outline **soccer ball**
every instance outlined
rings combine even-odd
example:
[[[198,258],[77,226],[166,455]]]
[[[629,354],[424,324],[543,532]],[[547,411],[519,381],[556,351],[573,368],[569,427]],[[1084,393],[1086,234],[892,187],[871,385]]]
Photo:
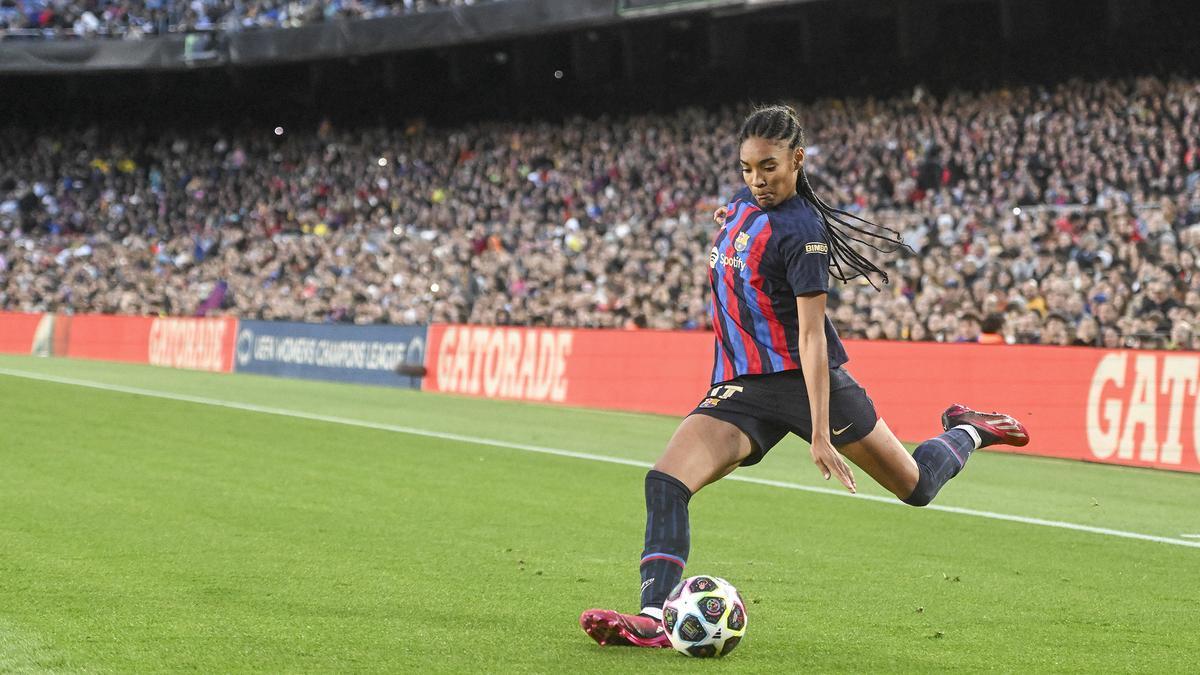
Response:
[[[672,646],[681,653],[697,657],[724,656],[733,650],[744,636],[747,623],[745,606],[736,588],[724,579],[708,576],[694,576],[682,580],[671,592],[663,606],[663,624]]]

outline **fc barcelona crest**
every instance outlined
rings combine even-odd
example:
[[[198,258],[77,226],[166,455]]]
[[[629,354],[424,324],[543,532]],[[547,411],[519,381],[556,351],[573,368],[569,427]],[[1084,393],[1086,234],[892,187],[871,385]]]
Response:
[[[735,238],[734,247],[737,252],[743,252],[747,246],[750,238],[747,232],[742,232]]]

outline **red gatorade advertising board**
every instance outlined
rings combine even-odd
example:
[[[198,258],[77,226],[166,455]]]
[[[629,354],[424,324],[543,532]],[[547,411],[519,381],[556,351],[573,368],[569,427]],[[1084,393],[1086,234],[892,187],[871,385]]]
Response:
[[[237,320],[229,317],[209,318],[164,318],[154,318],[148,336],[148,362],[152,365],[216,372],[232,372],[237,332]]]
[[[502,327],[435,324],[430,327],[427,348],[425,390],[499,398],[677,415],[692,409],[706,391],[713,350],[711,334],[665,331],[637,331]]]
[[[902,440],[916,442],[940,433],[940,413],[952,403],[1011,413],[1028,425],[1032,440],[1028,447],[1008,451],[1097,462],[1200,472],[1200,353],[1132,351],[1069,347],[846,341],[851,360],[847,368],[866,389],[881,416]],[[430,327],[424,387],[427,391],[684,416],[708,393],[714,346],[711,332],[529,328],[435,324]]]
[[[0,353],[30,354],[33,348],[34,336],[42,317],[42,314],[28,313],[0,312]]]
[[[52,354],[56,356],[137,363],[148,363],[147,352],[149,329],[153,319],[149,317],[140,317],[82,314],[78,315],[55,315],[54,320]]]
[[[98,315],[59,315],[54,317],[53,345],[51,351],[55,356],[116,361],[218,372],[231,372],[238,322],[233,318],[177,318]]]
[[[846,344],[852,360],[847,366],[868,391],[880,413],[901,440],[918,441],[941,431],[938,416],[948,404],[958,402],[978,409],[1006,411],[1022,420],[1030,431],[1031,443],[1024,448],[998,448],[1007,451],[1099,462],[1200,472],[1200,404],[1200,352],[1112,351],[1085,347],[1021,346],[853,341]]]

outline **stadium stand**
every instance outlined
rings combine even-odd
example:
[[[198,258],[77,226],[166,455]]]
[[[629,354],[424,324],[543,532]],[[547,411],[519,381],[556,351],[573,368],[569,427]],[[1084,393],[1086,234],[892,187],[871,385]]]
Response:
[[[93,0],[0,0],[0,38],[60,39],[67,38],[100,38],[139,39],[167,33],[234,31],[268,28],[292,28],[335,19],[368,19],[419,13],[451,6],[467,6],[500,0],[282,0]]]
[[[13,127],[0,132],[0,224],[0,307],[6,310],[188,315],[202,313],[303,321],[406,324],[445,320],[497,324],[706,329],[706,275],[712,211],[738,187],[732,138],[745,109],[691,109],[672,114],[570,119],[560,123],[493,122],[436,130],[417,124],[401,127],[179,131],[166,135],[109,126],[84,131]],[[818,191],[833,203],[899,230],[913,250],[887,263],[893,279],[880,293],[861,283],[840,287],[831,297],[832,315],[842,335],[873,339],[1006,342],[1197,349],[1200,284],[1195,251],[1200,241],[1200,80],[1137,78],[933,96],[921,90],[886,100],[825,100],[798,107],[809,128],[809,167]]]

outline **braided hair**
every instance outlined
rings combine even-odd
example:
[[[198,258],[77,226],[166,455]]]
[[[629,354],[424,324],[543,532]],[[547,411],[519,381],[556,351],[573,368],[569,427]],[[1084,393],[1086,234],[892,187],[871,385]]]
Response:
[[[879,274],[886,285],[889,281],[888,274],[857,251],[850,242],[857,242],[882,253],[892,253],[906,246],[901,239],[899,232],[830,206],[816,195],[802,166],[797,177],[797,193],[810,201],[821,215],[830,252],[829,270],[833,277],[845,282],[861,276],[878,289],[870,275]],[[738,145],[752,137],[773,141],[786,141],[790,150],[805,146],[804,132],[795,110],[789,106],[774,105],[756,109],[745,119],[738,136]]]

